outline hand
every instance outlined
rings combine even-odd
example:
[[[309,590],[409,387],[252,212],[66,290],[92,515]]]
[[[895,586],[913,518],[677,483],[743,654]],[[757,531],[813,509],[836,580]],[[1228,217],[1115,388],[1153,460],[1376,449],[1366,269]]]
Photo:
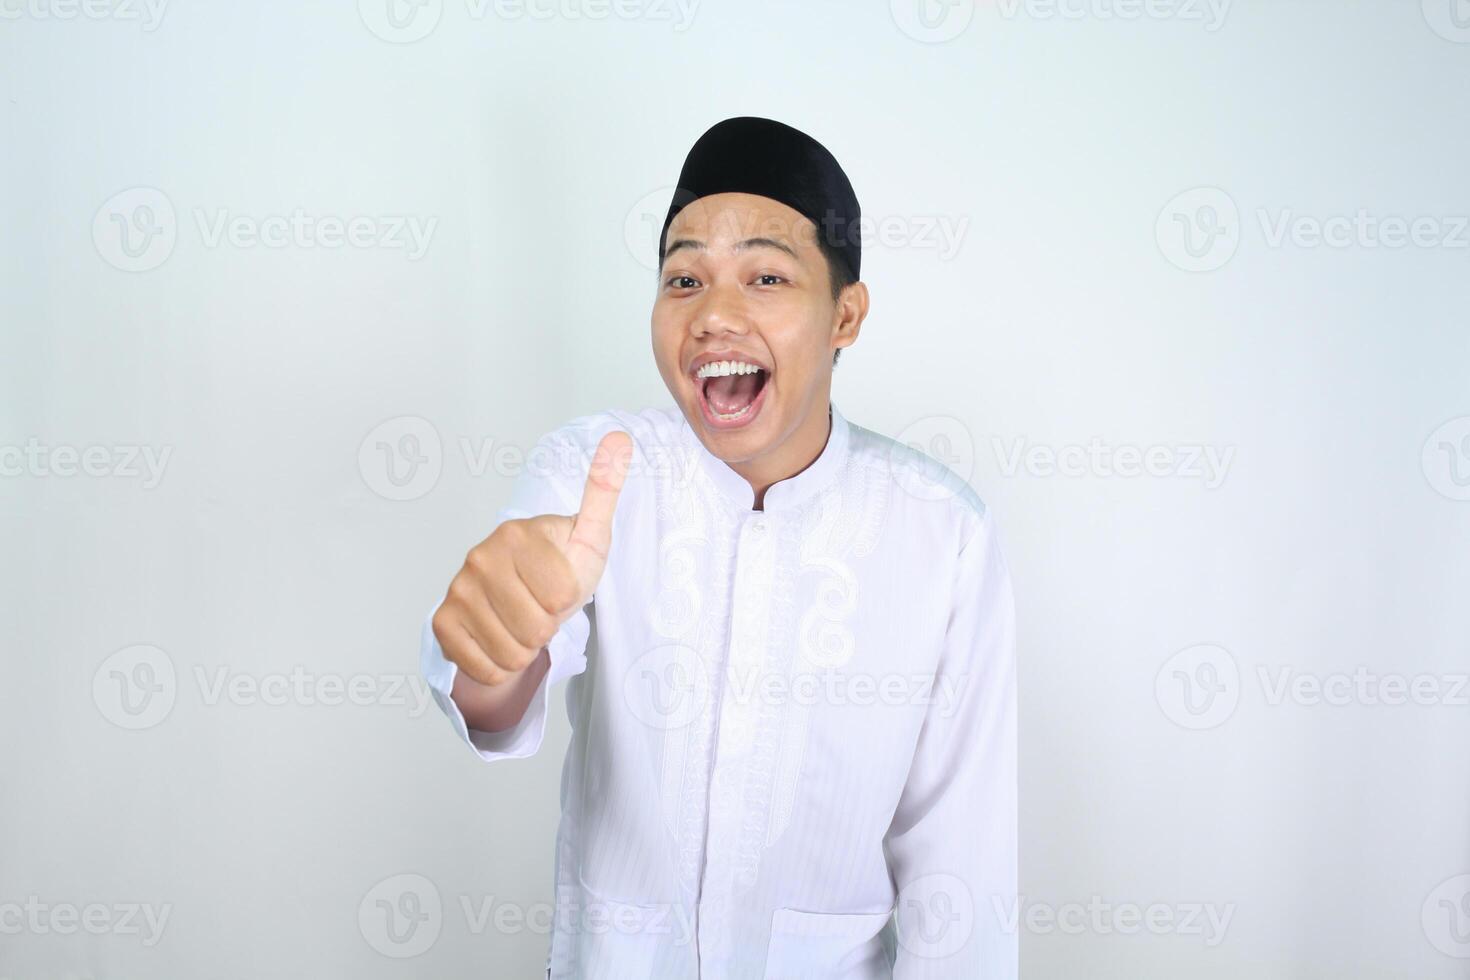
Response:
[[[603,574],[611,542],[613,516],[633,452],[630,435],[616,430],[603,437],[595,452],[577,515],[545,515],[503,522],[489,537],[471,549],[432,620],[432,628],[447,658],[475,682],[498,686],[531,665],[563,622],[588,602]]]

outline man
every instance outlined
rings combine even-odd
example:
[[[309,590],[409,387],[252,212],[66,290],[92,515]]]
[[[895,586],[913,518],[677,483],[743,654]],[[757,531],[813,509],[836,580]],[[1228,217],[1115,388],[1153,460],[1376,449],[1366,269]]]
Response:
[[[690,150],[664,225],[652,333],[655,362],[678,407],[581,418],[543,438],[492,535],[474,547],[423,631],[422,670],[457,731],[487,760],[531,756],[542,744],[549,687],[565,677],[573,739],[564,763],[549,978],[756,978],[1015,978],[1016,794],[1013,604],[993,518],[968,485],[927,457],[848,422],[829,400],[835,358],[856,340],[870,301],[860,273],[859,203],[835,158],[808,135],[771,120],[741,116],[714,125]]]

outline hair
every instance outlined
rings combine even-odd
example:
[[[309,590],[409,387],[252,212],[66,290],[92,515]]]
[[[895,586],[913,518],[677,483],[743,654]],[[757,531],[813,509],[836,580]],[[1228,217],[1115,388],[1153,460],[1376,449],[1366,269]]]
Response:
[[[838,302],[844,289],[858,281],[842,254],[826,237],[818,235],[816,242],[826,261],[828,269],[831,295],[834,302]],[[841,353],[840,349],[834,351],[833,362],[835,366]]]

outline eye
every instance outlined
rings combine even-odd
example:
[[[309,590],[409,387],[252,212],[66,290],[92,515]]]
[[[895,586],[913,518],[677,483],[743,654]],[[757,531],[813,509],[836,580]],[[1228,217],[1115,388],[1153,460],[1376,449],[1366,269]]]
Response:
[[[671,288],[677,289],[692,288],[698,284],[698,281],[687,275],[677,275],[670,278],[665,284]]]
[[[776,274],[763,274],[757,277],[757,283],[760,285],[776,285],[787,281],[783,277]],[[765,280],[774,280],[769,282]]]

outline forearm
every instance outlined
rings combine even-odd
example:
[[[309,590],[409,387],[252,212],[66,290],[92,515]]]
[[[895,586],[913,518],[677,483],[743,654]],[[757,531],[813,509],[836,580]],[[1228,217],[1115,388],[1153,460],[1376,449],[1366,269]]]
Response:
[[[505,681],[493,686],[479,683],[460,671],[455,674],[451,696],[471,730],[493,733],[509,730],[520,722],[550,666],[550,657],[546,648],[542,648],[536,658],[522,671],[509,675]]]

